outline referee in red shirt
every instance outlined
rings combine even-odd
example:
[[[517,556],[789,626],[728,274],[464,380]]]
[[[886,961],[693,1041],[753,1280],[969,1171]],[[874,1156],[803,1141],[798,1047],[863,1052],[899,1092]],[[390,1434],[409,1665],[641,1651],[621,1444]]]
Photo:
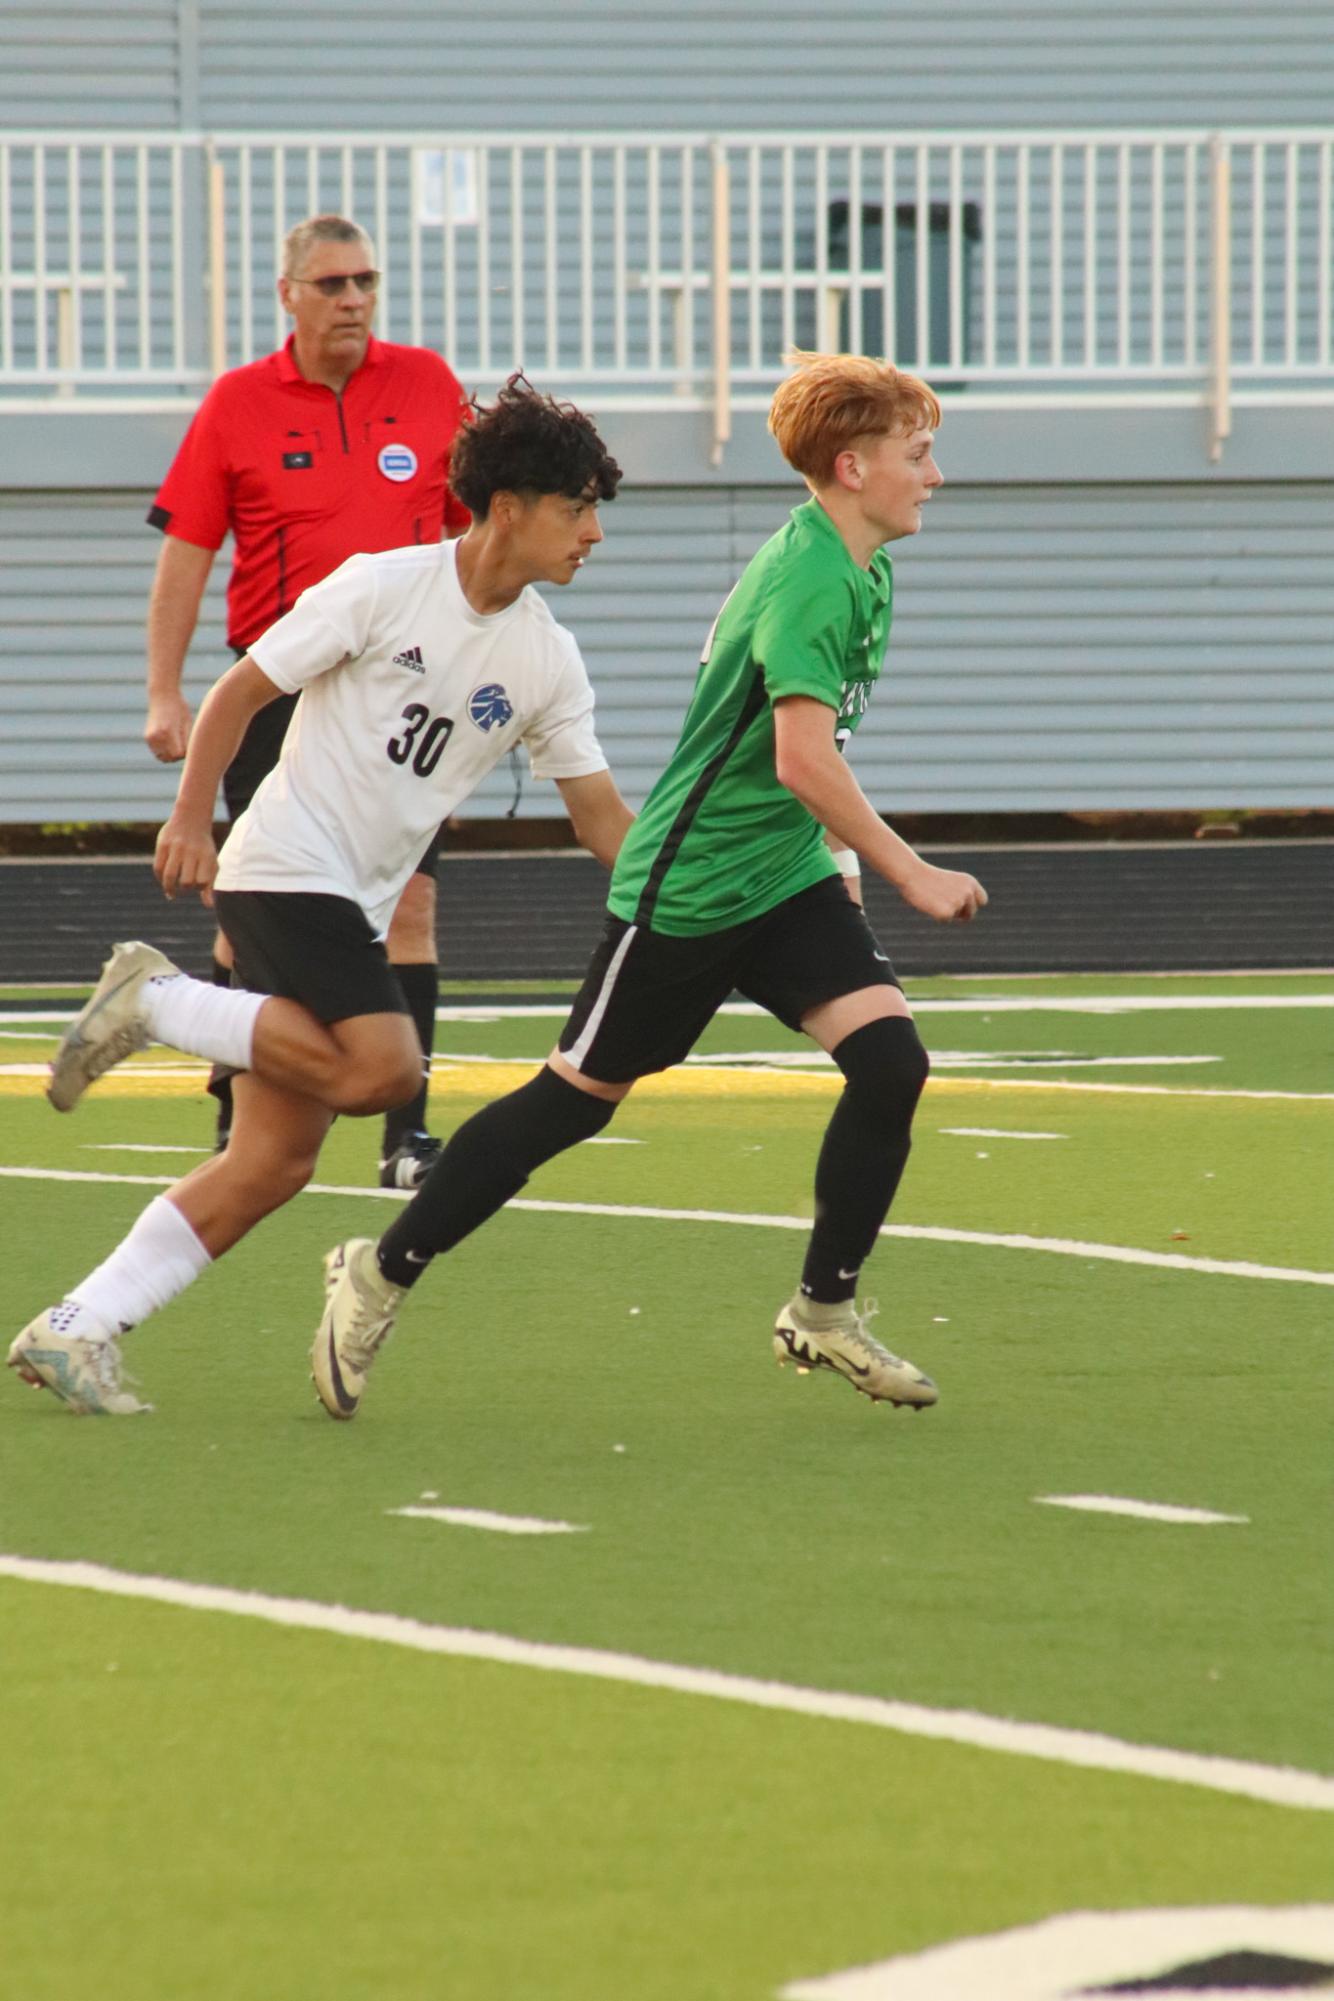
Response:
[[[280,351],[218,377],[191,424],[147,518],[164,536],[147,612],[148,708],[144,739],[157,759],[173,763],[185,755],[192,717],[181,691],[182,671],[215,555],[229,530],[235,539],[227,594],[227,637],[238,657],[311,586],[355,553],[373,553],[459,534],[470,518],[446,485],[451,447],[469,409],[463,389],[443,359],[429,350],[379,341],[371,331],[379,278],[372,240],[353,220],[323,214],[297,224],[286,237],[278,293],[295,329]],[[386,941],[428,1058],[432,1046],[437,996],[435,842],[400,899]],[[222,784],[227,811],[235,820],[277,760],[297,697],[282,697],[257,713]],[[381,1175],[382,1185],[413,1188],[424,1179],[440,1145],[425,1133],[426,1082],[416,1099],[386,1116]],[[229,1085],[219,1080],[219,1144],[225,1144],[230,1118]],[[220,933],[215,946],[215,979],[229,979],[229,953]]]

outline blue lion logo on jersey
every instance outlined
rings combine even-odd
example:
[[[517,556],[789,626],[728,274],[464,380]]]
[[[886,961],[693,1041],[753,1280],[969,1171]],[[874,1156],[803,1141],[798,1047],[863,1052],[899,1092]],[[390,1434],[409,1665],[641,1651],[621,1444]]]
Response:
[[[513,720],[514,710],[501,684],[487,684],[475,689],[469,698],[468,711],[470,719],[485,733],[497,727],[504,727]]]

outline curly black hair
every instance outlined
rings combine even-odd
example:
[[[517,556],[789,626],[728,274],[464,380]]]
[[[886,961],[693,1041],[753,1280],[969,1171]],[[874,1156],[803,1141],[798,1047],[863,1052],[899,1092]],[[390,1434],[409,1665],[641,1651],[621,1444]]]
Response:
[[[622,477],[620,465],[611,457],[591,420],[572,404],[561,404],[538,392],[520,371],[510,377],[489,409],[473,401],[474,421],[463,426],[455,441],[449,477],[452,490],[477,519],[486,517],[493,494],[503,491],[613,499]]]

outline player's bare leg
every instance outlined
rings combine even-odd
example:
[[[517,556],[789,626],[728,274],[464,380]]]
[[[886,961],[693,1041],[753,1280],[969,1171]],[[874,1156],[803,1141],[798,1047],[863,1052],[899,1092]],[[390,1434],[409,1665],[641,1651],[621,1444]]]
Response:
[[[174,1298],[268,1214],[290,1200],[308,1182],[333,1116],[326,1108],[246,1075],[236,1077],[234,1142],[150,1203],[122,1243],[63,1299],[31,1321],[10,1347],[9,1364],[27,1383],[50,1390],[77,1414],[129,1415],[152,1409],[132,1392],[124,1377],[119,1338]]]
[[[202,1163],[167,1192],[169,1201],[181,1212],[213,1260],[221,1256],[268,1215],[283,1206],[308,1184],[334,1116],[324,1105],[245,1072],[234,1077],[234,1113],[232,1140],[223,1152]]]
[[[280,1088],[315,1100],[331,1112],[358,1117],[378,1113],[409,1098],[417,1086],[423,1054],[410,1018],[393,1012],[355,1016],[324,1026],[296,1002],[270,997],[257,1019],[251,1066],[254,1075]]]
[[[365,1014],[325,1025],[297,1002],[236,989],[224,990],[186,976],[150,946],[134,943],[115,946],[92,997],[65,1035],[53,1063],[48,1096],[58,1110],[70,1111],[90,1084],[124,1058],[154,1040],[258,1076],[280,1088],[314,1100],[332,1112],[362,1116],[409,1100],[419,1085],[422,1051],[410,1018],[397,1013]]]

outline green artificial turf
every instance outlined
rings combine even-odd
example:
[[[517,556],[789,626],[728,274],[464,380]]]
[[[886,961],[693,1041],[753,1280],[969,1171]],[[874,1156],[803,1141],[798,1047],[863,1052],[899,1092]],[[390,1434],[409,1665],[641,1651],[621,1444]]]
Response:
[[[699,1699],[474,1663],[428,1659],[360,1642],[0,1582],[6,1652],[7,1808],[21,1848],[22,1897],[11,1908],[0,1991],[32,2001],[186,1995],[198,2001],[606,2001],[768,2001],[784,1983],[926,1946],[968,1928],[987,1933],[1068,1908],[1312,1900],[1327,1895],[1327,1830],[1320,1815],[1294,1813],[1176,1785],[1079,1770]]]
[[[872,1407],[843,1384],[775,1368],[767,1328],[800,1269],[799,1227],[512,1209],[426,1275],[351,1427],[329,1422],[305,1378],[323,1251],[345,1235],[379,1233],[395,1204],[373,1192],[376,1122],[340,1121],[307,1193],[124,1344],[156,1412],[130,1421],[80,1420],[10,1378],[0,1385],[0,1550],[417,1616],[422,1619],[1311,1770],[1332,1769],[1327,1489],[1329,1286],[906,1237],[884,1240],[866,1274],[885,1338],[939,1378],[941,1406],[919,1416]],[[345,2001],[761,2001],[788,1981],[1077,1908],[1327,1896],[1326,1816],[693,1698],[459,1661],[36,1585],[0,1582],[7,1716],[6,1784],[23,1876],[0,1957],[4,1999],[277,1996]],[[1328,1101],[999,1088],[947,1070],[927,1093],[895,1222],[1330,1272]],[[802,1218],[833,1085],[706,1077],[630,1100],[610,1132],[637,1145],[581,1147],[533,1177],[530,1200]],[[3,1178],[7,1295],[14,1330],[107,1254],[163,1178],[197,1156],[110,1148],[208,1147],[211,1117],[202,1093],[141,1097],[108,1085],[61,1119],[34,1093],[0,1096],[0,1166],[125,1179]],[[1113,1015],[922,1015],[935,1047],[1220,1053],[1211,1086],[1319,1091],[1334,1009]],[[584,1534],[518,1539],[393,1514],[429,1495],[442,1504],[576,1522]],[[437,1049],[537,1060],[553,1021],[441,1022]],[[1041,1495],[1096,1494],[1217,1510],[1247,1520],[1204,1528],[1052,1509]],[[796,1046],[767,1023],[731,1015],[710,1030],[713,1053]],[[437,1074],[431,1123],[446,1132],[480,1102],[473,1068],[466,1089]],[[955,1126],[1061,1132],[1048,1142],[953,1133]],[[6,1041],[0,1063],[38,1062],[41,1044]]]

